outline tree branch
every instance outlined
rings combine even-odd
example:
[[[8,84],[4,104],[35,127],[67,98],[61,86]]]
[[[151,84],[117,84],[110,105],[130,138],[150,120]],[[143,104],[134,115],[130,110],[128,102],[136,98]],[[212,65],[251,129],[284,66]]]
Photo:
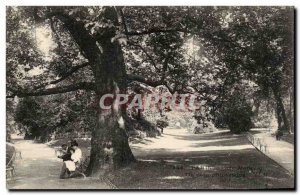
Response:
[[[166,72],[168,68],[168,65],[170,53],[169,52],[165,58],[165,60],[163,64],[162,76],[161,80],[164,81],[166,76]]]
[[[176,92],[169,86],[168,86],[167,82],[161,80],[159,81],[154,81],[149,79],[145,79],[144,77],[138,75],[128,74],[127,76],[127,80],[131,82],[135,81],[140,82],[152,87],[156,87],[162,85],[163,85],[168,88],[169,92],[173,94],[174,93]]]
[[[128,29],[126,23],[124,14],[122,8],[119,8],[120,15],[122,20],[123,28],[124,26],[125,33],[127,40],[129,40],[128,33]]]
[[[141,46],[141,45],[133,43],[134,42],[128,41],[128,44],[132,46],[140,48],[147,57],[151,62],[155,69],[159,71],[159,68],[158,68],[156,63],[154,59],[152,57],[146,50],[146,49]]]
[[[133,82],[131,81],[135,81],[143,83],[153,87],[156,87],[160,85],[164,85],[164,83],[160,81],[155,81],[148,79],[146,79],[142,76],[130,74],[127,75],[127,80]]]
[[[132,46],[140,48],[145,54],[147,57],[151,62],[155,68],[156,70],[160,70],[157,67],[155,60],[154,60],[142,46],[133,42],[129,40],[129,36],[128,36],[129,34],[125,19],[124,13],[123,12],[121,7],[119,10],[122,21],[122,22],[125,32],[126,37],[128,41],[128,44]]]
[[[62,45],[58,34],[54,26],[54,22],[52,18],[52,17],[49,18],[50,22],[50,27],[53,33],[55,38],[56,38],[57,42],[59,48],[62,48]]]
[[[191,32],[185,29],[158,29],[154,28],[152,29],[144,30],[144,31],[128,32],[123,33],[129,36],[133,36],[146,35],[156,33],[167,33],[176,32],[191,33]]]
[[[218,42],[227,43],[231,43],[237,45],[235,42],[227,38],[223,37],[213,36],[214,32],[204,32],[203,30],[199,29],[195,31],[186,29],[179,28],[171,29],[163,29],[153,28],[151,29],[150,29],[142,31],[128,32],[124,32],[125,35],[130,36],[136,36],[153,34],[164,33],[180,32],[185,33],[190,33],[190,34],[202,36],[214,41]]]
[[[25,90],[19,91],[15,91],[11,89],[10,90],[14,93],[11,95],[5,97],[8,98],[13,98],[16,96],[20,97],[37,96],[41,96],[57,94],[65,93],[74,91],[79,90],[86,90],[88,91],[95,90],[95,85],[94,83],[86,82],[80,82],[82,83],[78,83],[70,85],[51,88],[29,92]]]
[[[77,44],[80,51],[83,56],[88,59],[92,66],[97,58],[99,57],[97,53],[101,53],[96,43],[96,42],[95,38],[91,35],[90,35],[88,30],[84,27],[84,23],[80,21],[78,21],[74,18],[65,13],[61,10],[59,8],[55,7],[54,9],[55,11],[50,12],[46,14],[46,18],[56,17],[58,19],[62,22],[64,27],[69,31],[69,33],[74,40],[76,44]]]
[[[84,64],[80,65],[74,67],[65,74],[60,78],[56,80],[45,83],[35,87],[34,86],[34,90],[36,90],[44,87],[51,84],[56,84],[66,79],[74,73],[78,71],[80,69],[85,67],[89,65],[89,63],[82,63]]]

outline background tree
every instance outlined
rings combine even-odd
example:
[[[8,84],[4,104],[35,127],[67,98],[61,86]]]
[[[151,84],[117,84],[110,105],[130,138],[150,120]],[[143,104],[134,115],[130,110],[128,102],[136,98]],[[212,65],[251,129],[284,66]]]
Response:
[[[230,7],[227,9],[219,11],[224,20],[221,20],[218,28],[210,35],[214,37],[209,43],[214,49],[214,55],[218,56],[217,62],[225,66],[220,76],[224,82],[219,89],[219,98],[216,99],[215,104],[220,106],[223,102],[222,98],[226,98],[226,91],[230,90],[234,84],[245,78],[256,83],[259,87],[256,95],[262,100],[270,100],[274,99],[276,103],[276,110],[279,130],[289,131],[290,127],[283,101],[285,91],[291,93],[291,84],[286,78],[293,78],[293,25],[293,10],[289,7]],[[287,83],[290,87],[285,87]]]

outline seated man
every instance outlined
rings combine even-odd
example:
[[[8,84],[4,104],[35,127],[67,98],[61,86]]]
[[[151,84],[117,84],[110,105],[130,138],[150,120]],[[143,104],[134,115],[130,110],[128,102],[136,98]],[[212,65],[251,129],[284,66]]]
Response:
[[[68,144],[64,144],[60,147],[62,148],[58,156],[57,157],[62,159],[64,161],[71,160],[70,146],[69,148],[67,145]]]
[[[71,153],[70,151],[71,147],[71,143],[69,147],[68,148],[67,144],[63,144],[62,146],[62,150],[61,150],[59,155],[57,157],[62,159],[64,163],[63,164],[60,175],[60,178],[65,178],[66,174],[69,175],[70,175],[70,173],[68,169],[67,170],[65,162],[71,160]]]

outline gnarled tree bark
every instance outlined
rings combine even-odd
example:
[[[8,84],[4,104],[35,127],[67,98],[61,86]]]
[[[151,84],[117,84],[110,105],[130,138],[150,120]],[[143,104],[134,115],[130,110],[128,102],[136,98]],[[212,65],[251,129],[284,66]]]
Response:
[[[116,10],[112,7],[106,7],[103,16],[106,19],[114,22],[115,27],[109,27],[102,29],[98,36],[93,37],[88,33],[83,24],[63,14],[58,14],[57,16],[64,24],[87,58],[91,66],[95,79],[95,90],[98,101],[105,94],[109,94],[126,93],[126,73],[122,50],[117,40],[112,42],[112,38],[116,35],[116,26],[118,26],[118,16]],[[135,160],[128,143],[128,139],[125,128],[124,116],[126,112],[125,108],[116,106],[114,100],[111,108],[107,110],[101,108],[98,103],[98,119],[96,128],[92,130],[91,150],[90,157],[90,163],[87,170],[87,175],[96,176],[105,173],[105,170],[122,166],[130,163]]]
[[[290,127],[286,114],[282,99],[281,95],[278,89],[274,86],[272,88],[274,96],[276,101],[277,106],[277,110],[278,124],[278,130],[281,131],[290,132]],[[283,125],[282,123],[283,121]]]

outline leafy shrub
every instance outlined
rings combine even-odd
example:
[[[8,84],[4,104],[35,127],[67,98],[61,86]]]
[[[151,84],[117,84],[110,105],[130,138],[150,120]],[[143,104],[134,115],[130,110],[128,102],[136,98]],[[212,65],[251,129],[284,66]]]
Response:
[[[227,101],[224,106],[224,118],[227,125],[231,132],[235,133],[236,134],[240,134],[238,133],[249,131],[252,125],[251,118],[253,114],[251,107],[244,96],[241,94],[237,92],[236,92],[231,95]]]
[[[157,120],[157,124],[156,122],[157,127],[163,129],[161,128],[165,128],[169,125],[167,121],[165,120]]]

